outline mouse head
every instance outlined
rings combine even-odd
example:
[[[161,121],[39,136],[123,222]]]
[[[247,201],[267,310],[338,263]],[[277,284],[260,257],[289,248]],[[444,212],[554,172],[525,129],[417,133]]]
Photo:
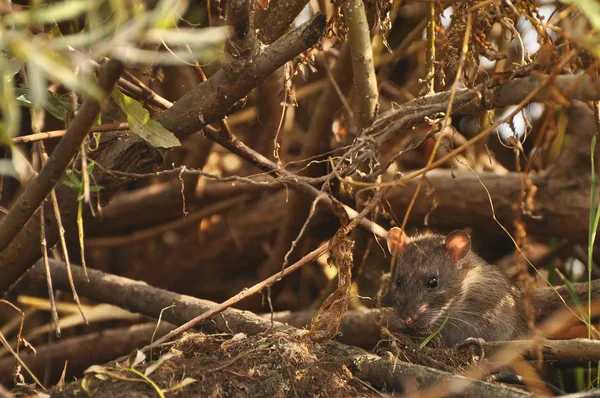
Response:
[[[463,260],[470,250],[471,242],[469,235],[463,231],[454,231],[445,237],[440,235],[422,235],[414,237],[408,237],[402,229],[395,227],[388,232],[388,249],[394,258],[386,296],[382,302],[395,308],[406,326],[420,328],[430,328],[444,320],[447,311],[451,311],[452,300],[459,296],[463,271]]]
[[[449,258],[460,268],[460,260],[465,257],[470,250],[471,246],[471,240],[469,235],[465,231],[457,230],[446,236],[443,242],[443,246]],[[397,227],[392,227],[388,233],[387,242],[389,252],[396,258],[404,252],[411,242],[411,239],[407,236],[403,230]]]

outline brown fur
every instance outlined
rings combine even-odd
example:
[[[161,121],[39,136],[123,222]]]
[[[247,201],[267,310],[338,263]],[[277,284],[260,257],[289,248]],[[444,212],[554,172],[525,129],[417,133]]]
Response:
[[[414,321],[406,326],[410,330],[435,331],[448,318],[440,334],[446,346],[452,346],[470,337],[482,338],[487,341],[515,339],[527,330],[519,291],[513,286],[505,275],[497,268],[487,263],[470,250],[458,260],[451,247],[445,244],[445,237],[441,235],[421,235],[409,238],[407,244],[396,250],[396,260],[382,298],[382,305],[393,307],[401,318],[411,317]],[[437,278],[437,288],[427,287],[431,277]]]

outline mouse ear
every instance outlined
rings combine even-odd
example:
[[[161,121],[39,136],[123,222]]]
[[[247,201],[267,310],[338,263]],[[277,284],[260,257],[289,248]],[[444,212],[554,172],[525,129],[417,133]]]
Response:
[[[403,252],[409,243],[409,239],[403,230],[397,227],[394,227],[389,230],[387,238],[387,243],[389,252],[394,256],[396,256]]]
[[[471,246],[471,241],[470,237],[466,232],[461,230],[457,230],[450,233],[445,239],[444,243],[444,247],[447,253],[454,262],[457,263],[467,255],[470,250]]]

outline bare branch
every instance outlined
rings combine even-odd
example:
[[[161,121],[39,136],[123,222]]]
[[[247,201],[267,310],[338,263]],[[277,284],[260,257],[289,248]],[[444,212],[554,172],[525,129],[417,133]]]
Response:
[[[346,0],[342,7],[344,15],[344,19],[349,30],[348,35],[348,44],[350,48],[351,54],[356,100],[356,112],[358,117],[357,124],[359,127],[359,131],[370,125],[374,118],[379,107],[377,82],[374,65],[369,25],[366,14],[364,1],[360,0]]]
[[[263,43],[271,43],[283,34],[290,26],[307,3],[307,0],[274,0],[269,3],[269,8],[264,12],[268,14],[260,24],[260,29],[258,37]]]
[[[297,29],[286,34],[248,61],[238,70],[223,68],[197,87],[186,94],[172,107],[163,113],[157,120],[176,135],[179,139],[196,132],[206,125],[216,121],[229,114],[236,103],[243,98],[259,83],[274,71],[295,56],[313,46],[319,39],[325,26],[325,17],[321,13],[317,15]]]

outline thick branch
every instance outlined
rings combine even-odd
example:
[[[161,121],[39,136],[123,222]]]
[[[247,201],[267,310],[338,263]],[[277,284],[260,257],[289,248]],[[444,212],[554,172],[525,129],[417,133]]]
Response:
[[[543,340],[542,356],[545,362],[557,363],[564,366],[586,366],[589,361],[597,361],[600,356],[600,342],[596,340],[592,340],[585,338],[578,338],[566,340]],[[503,350],[517,350],[525,352],[525,359],[537,359],[538,355],[536,344],[528,340],[516,340],[518,341],[505,342],[501,341],[495,342],[486,342],[484,346],[486,353],[492,355]]]
[[[533,305],[536,311],[536,317],[538,321],[542,321],[549,317],[552,313],[565,306],[565,303],[570,306],[575,307],[577,303],[573,302],[570,292],[571,288],[582,304],[588,302],[588,282],[583,283],[571,283],[569,288],[563,285],[554,287],[547,287],[541,288],[535,291],[532,298]],[[591,283],[591,289],[592,301],[597,301],[600,297],[600,280],[593,280]]]
[[[589,156],[589,148],[595,129],[594,112],[584,103],[575,100],[567,112],[569,122],[567,132],[571,139],[547,174],[530,176],[530,185],[526,184],[526,201],[533,204],[533,208],[524,211],[524,221],[530,234],[548,237],[560,236],[575,240],[583,241],[588,238],[589,206],[589,175],[591,167]],[[521,180],[528,177],[515,172],[502,175],[483,173],[477,175],[472,172],[453,173],[439,170],[428,174],[429,193],[422,192],[411,213],[412,220],[420,224],[428,214],[430,224],[443,227],[469,226],[485,228],[493,221],[494,214],[499,222],[506,227],[511,227],[514,219],[514,207],[520,200]],[[416,181],[409,181],[405,187],[396,187],[389,199],[398,215],[403,214],[416,187]]]
[[[170,323],[180,325],[190,320],[200,314],[211,310],[217,305],[213,302],[171,292],[153,287],[143,282],[104,273],[88,268],[89,282],[87,282],[82,268],[78,266],[72,266],[73,277],[79,295],[87,297],[99,302],[109,303],[127,310],[154,318],[158,318],[162,310],[174,304],[175,306],[163,312],[162,319]],[[212,331],[218,331],[227,333],[231,331],[255,334],[265,331],[272,327],[286,329],[282,324],[277,323],[273,325],[268,321],[258,317],[253,318],[251,313],[230,308],[222,312],[222,316],[217,316],[204,325]],[[58,289],[69,288],[65,264],[55,260],[50,260],[53,284]],[[45,272],[41,260],[26,275],[27,281],[45,284]]]
[[[320,38],[326,23],[325,15],[318,14],[300,28],[286,34],[243,65],[243,69],[237,70],[223,68],[197,87],[186,94],[172,107],[163,113],[157,120],[176,135],[180,139],[196,132],[206,125],[216,121],[229,114],[236,103],[243,98],[259,83],[283,64],[314,45]]]
[[[371,45],[370,31],[364,4],[363,0],[346,0],[342,6],[345,22],[349,29],[348,38],[348,42],[351,54],[356,100],[356,108],[358,116],[357,123],[359,127],[359,131],[370,125],[376,114],[378,107],[378,90]]]
[[[523,100],[550,76],[544,75],[534,75],[522,78],[513,79],[505,83],[500,84],[492,79],[471,89],[458,89],[452,107],[456,114],[473,114],[484,110],[498,108],[517,104]],[[408,102],[379,116],[368,130],[366,134],[383,133],[387,140],[397,134],[425,121],[425,117],[431,117],[447,110],[451,92],[447,91],[430,96],[418,98]],[[557,75],[534,96],[531,102],[542,102],[551,100],[558,91],[568,100],[594,101],[600,100],[600,80],[588,75],[577,76],[571,75]]]
[[[451,388],[445,390],[447,395],[432,395],[437,397],[444,396],[487,397],[503,398],[524,397],[532,397],[531,393],[516,389],[473,380],[462,376],[418,365],[402,362],[392,355],[381,357],[368,353],[359,348],[338,344],[330,343],[325,347],[330,354],[339,357],[347,358],[346,361],[351,371],[357,378],[367,381],[377,388],[391,390],[395,392],[422,391],[442,384]]]
[[[283,34],[287,30],[298,15],[306,5],[307,0],[272,0],[267,11],[268,15],[260,25],[259,29],[258,37],[262,42],[267,44],[271,43]]]
[[[543,102],[554,99],[558,92],[568,100],[592,101],[596,101],[600,99],[600,79],[588,74],[582,75],[559,75],[552,79],[550,84],[541,89],[533,99],[532,102]],[[547,76],[543,75],[534,74],[528,77],[510,80],[486,94],[487,109],[503,107],[516,104],[521,101],[538,86],[540,85]],[[470,112],[469,108],[464,110]]]
[[[514,218],[514,205],[518,200],[522,175],[515,173],[500,175],[489,173],[453,172],[449,170],[435,170],[427,174],[427,188],[421,191],[411,212],[410,222],[421,226],[428,214],[428,224],[443,228],[452,228],[468,226],[487,229],[494,224],[491,197],[496,218],[506,228],[511,229]],[[588,238],[589,201],[589,184],[577,180],[563,181],[547,180],[540,176],[532,176],[531,181],[537,190],[534,197],[534,208],[531,214],[524,215],[523,219],[531,235],[547,237],[568,237],[569,239],[582,241]],[[404,186],[396,186],[387,197],[396,215],[405,213],[417,185],[417,181],[410,181]],[[500,226],[496,226],[498,233],[502,233]]]

